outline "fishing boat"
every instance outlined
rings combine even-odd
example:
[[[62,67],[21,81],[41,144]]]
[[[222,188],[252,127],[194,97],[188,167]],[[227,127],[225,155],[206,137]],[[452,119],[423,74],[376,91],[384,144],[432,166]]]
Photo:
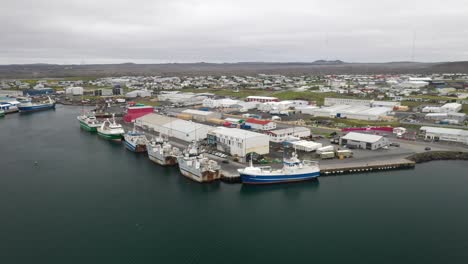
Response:
[[[136,131],[134,126],[134,128],[132,131],[128,131],[124,136],[125,143],[125,147],[129,150],[135,152],[145,152],[147,151],[147,147],[148,141],[144,133],[138,132]]]
[[[196,142],[192,144],[185,150],[183,155],[177,157],[179,168],[181,174],[192,180],[202,183],[203,182],[209,182],[220,179],[220,167],[217,162],[206,157],[203,154],[199,153],[198,146]]]
[[[172,166],[177,164],[177,156],[181,156],[181,151],[177,147],[173,147],[168,141],[168,139],[164,139],[163,142],[150,141],[147,146],[147,150],[149,159],[158,164],[164,166]]]
[[[32,102],[30,98],[28,98],[24,101],[23,101],[18,104],[18,108],[20,112],[32,112],[46,110],[55,108],[55,101],[48,97],[48,100],[47,100],[40,102]]]
[[[80,127],[90,132],[97,132],[97,128],[101,127],[103,123],[104,122],[99,121],[94,115],[95,114],[83,114],[77,117],[77,118],[80,124]]]
[[[254,167],[252,163],[252,158],[250,161],[250,166],[238,170],[243,184],[265,184],[284,183],[311,180],[317,178],[320,174],[320,169],[317,161],[299,160],[295,150],[289,159],[283,159],[283,168],[274,170],[269,166]]]
[[[118,141],[122,141],[122,136],[126,133],[120,124],[116,123],[115,118],[113,115],[112,120],[108,119],[107,120],[103,122],[101,126],[97,128],[98,135],[108,140]]]

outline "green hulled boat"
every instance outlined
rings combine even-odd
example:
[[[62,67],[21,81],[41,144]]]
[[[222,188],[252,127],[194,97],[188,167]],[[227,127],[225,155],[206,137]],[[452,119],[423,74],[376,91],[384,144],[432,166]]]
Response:
[[[85,115],[85,114],[77,117],[78,120],[80,124],[80,127],[86,130],[87,131],[93,132],[97,132],[97,128],[101,126],[104,123],[99,121],[98,121],[94,115]]]
[[[5,111],[0,109],[0,117],[4,117],[5,113]]]
[[[121,141],[123,136],[125,132],[121,125],[115,122],[115,118],[113,116],[112,121],[108,119],[107,120],[103,122],[101,126],[97,128],[98,135],[103,138],[108,140]]]

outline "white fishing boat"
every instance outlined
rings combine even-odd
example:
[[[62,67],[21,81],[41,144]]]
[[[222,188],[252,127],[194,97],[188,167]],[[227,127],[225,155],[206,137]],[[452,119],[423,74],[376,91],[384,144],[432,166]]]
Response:
[[[113,114],[112,120],[107,119],[107,120],[103,122],[101,126],[97,128],[98,135],[106,139],[116,141],[121,141],[123,136],[125,132],[121,125],[117,123],[116,123],[114,115]]]
[[[209,182],[220,179],[220,167],[217,162],[206,157],[200,153],[197,142],[189,145],[189,147],[185,150],[183,155],[177,157],[179,168],[181,174],[192,180],[199,182]]]
[[[158,164],[164,166],[172,166],[177,164],[177,156],[181,156],[181,151],[177,147],[173,147],[168,141],[168,139],[164,139],[162,142],[158,142],[151,140],[147,145],[147,150],[149,159]]]

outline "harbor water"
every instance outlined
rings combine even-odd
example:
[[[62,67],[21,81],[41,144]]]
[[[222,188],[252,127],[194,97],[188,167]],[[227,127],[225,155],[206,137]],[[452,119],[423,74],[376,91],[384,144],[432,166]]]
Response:
[[[468,263],[468,163],[463,161],[441,161],[417,165],[415,169],[407,170],[325,177],[313,182],[266,186],[247,186],[221,183],[199,184],[180,175],[176,167],[163,168],[150,161],[145,155],[130,152],[120,143],[110,142],[81,129],[76,118],[81,108],[58,105],[55,110],[26,114],[11,114],[0,120],[0,143],[2,152],[0,160],[0,263],[277,263]]]

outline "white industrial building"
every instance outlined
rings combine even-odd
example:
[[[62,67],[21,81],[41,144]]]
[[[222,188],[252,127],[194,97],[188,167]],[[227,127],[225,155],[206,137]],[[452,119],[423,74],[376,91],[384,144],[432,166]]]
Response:
[[[212,119],[213,118],[217,119],[221,118],[221,113],[217,112],[207,111],[203,111],[191,109],[189,109],[182,111],[183,114],[187,114],[192,116],[192,119],[198,121],[202,122],[206,122],[208,119]]]
[[[345,145],[350,148],[354,147],[355,148],[366,149],[371,150],[375,150],[389,145],[389,142],[387,138],[382,136],[354,132],[350,132],[344,136],[340,138],[340,145]]]
[[[129,92],[125,94],[125,97],[129,98],[146,97],[151,97],[151,91],[147,90],[135,90],[130,92]]]
[[[458,112],[462,110],[462,104],[456,103],[448,103],[439,107],[437,106],[427,106],[422,109],[422,112],[425,113],[454,113]]]
[[[203,104],[203,101],[208,98],[207,96],[193,93],[181,93],[177,91],[171,92],[173,91],[169,92],[161,92],[158,96],[158,100],[161,101],[168,101],[175,104],[184,105],[186,106],[191,105],[196,105]]]
[[[215,108],[229,108],[240,103],[242,101],[230,99],[227,98],[223,99],[214,99],[208,98],[203,100],[203,105],[204,107]]]
[[[207,137],[207,133],[215,128],[214,127],[201,124],[195,122],[178,119],[152,113],[141,117],[135,120],[135,124],[146,129],[154,130],[155,132],[170,136],[184,141],[189,142],[196,140],[204,139]]]
[[[211,140],[215,143],[218,150],[228,153],[233,156],[236,155],[243,158],[249,153],[254,152],[262,155],[269,153],[269,137],[266,135],[245,130],[242,129],[232,128],[219,127],[209,133],[209,142]]]
[[[289,142],[293,147],[294,149],[302,151],[309,152],[315,151],[323,146],[321,143],[311,141],[303,140],[300,140],[296,141]]]
[[[324,106],[343,105],[352,105],[356,106],[357,105],[370,106],[371,102],[371,100],[358,99],[340,98],[328,98],[328,97],[324,99]]]
[[[443,141],[460,142],[458,143],[468,144],[468,132],[467,130],[457,129],[446,128],[436,127],[430,127],[424,126],[420,128],[420,132],[422,136],[423,136],[425,140]]]
[[[84,90],[83,87],[69,87],[65,89],[65,94],[68,95],[83,95]]]
[[[365,120],[380,120],[392,113],[393,108],[387,107],[371,107],[360,105],[332,105],[334,106],[325,107],[314,109],[308,109],[307,113],[317,117],[333,117],[354,119]]]
[[[456,124],[462,123],[464,122],[466,118],[466,114],[462,113],[452,112],[448,112],[450,113],[428,113],[425,115],[425,119],[437,121],[446,121],[447,123]]]
[[[258,102],[262,103],[267,102],[278,102],[279,100],[279,99],[275,97],[259,96],[248,96],[245,101],[250,102]]]
[[[360,99],[338,98],[325,98],[324,101],[324,106],[344,105],[357,106],[379,107],[386,107],[393,108],[393,107],[401,105],[401,103],[400,102],[388,101],[380,101],[370,100]]]
[[[304,138],[309,137],[311,136],[311,132],[309,128],[303,127],[291,127],[289,128],[279,129],[268,131],[267,133],[270,139],[270,141],[279,143],[287,140],[292,137],[297,138]]]

